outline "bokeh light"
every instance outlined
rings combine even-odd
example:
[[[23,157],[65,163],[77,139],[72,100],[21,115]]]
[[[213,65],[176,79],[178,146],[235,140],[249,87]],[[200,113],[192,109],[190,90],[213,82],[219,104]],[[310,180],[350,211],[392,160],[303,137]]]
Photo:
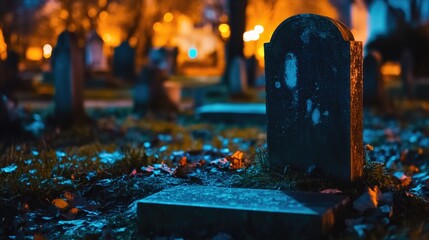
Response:
[[[218,28],[221,34],[222,38],[226,39],[230,37],[231,31],[230,33],[230,28],[228,24],[222,23],[224,24],[220,24]]]
[[[158,32],[162,30],[162,23],[158,22],[156,22],[153,26],[153,30],[156,32]]]
[[[43,57],[43,53],[41,48],[39,47],[29,47],[26,52],[26,59],[32,61],[38,61],[42,59]]]
[[[198,52],[196,48],[193,47],[189,49],[188,54],[189,58],[193,59],[197,58],[198,54]]]
[[[50,44],[45,44],[43,47],[43,57],[47,59],[51,57],[53,48],[52,47]]]
[[[256,25],[254,28],[254,32],[255,30],[258,34],[262,34],[264,31],[264,27],[261,25]]]
[[[164,16],[163,18],[165,22],[172,22],[174,18],[174,15],[172,13],[168,12],[164,15]]]
[[[104,21],[105,19],[106,21],[109,15],[107,11],[103,11],[101,12],[100,12],[99,16],[100,20]]]

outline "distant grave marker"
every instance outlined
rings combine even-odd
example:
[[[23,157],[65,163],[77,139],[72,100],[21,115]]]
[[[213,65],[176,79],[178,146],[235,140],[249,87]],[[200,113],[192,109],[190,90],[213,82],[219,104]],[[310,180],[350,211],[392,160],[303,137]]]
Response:
[[[123,80],[130,81],[134,81],[135,75],[135,49],[132,48],[127,41],[123,41],[119,46],[114,49],[113,62],[113,75],[118,78]]]
[[[383,100],[383,81],[382,77],[381,70],[382,61],[380,53],[372,51],[366,55],[363,60],[363,102],[365,106],[376,105],[380,105]]]
[[[355,41],[353,36],[349,29],[341,23],[326,17],[310,14],[302,14],[290,18],[281,23],[272,36],[270,43],[265,44],[265,52],[267,107],[267,131],[268,153],[270,165],[274,170],[282,171],[288,165],[303,170],[316,167],[326,175],[345,180],[352,180],[361,177],[363,170],[362,113],[362,43]]]
[[[92,72],[97,71],[107,71],[108,69],[107,59],[103,51],[104,43],[101,37],[94,31],[93,31],[89,34],[85,48],[85,63],[88,70]]]
[[[247,89],[248,87],[247,78],[246,63],[244,59],[240,57],[236,57],[232,60],[231,64],[230,73],[229,71],[230,86],[229,86],[231,95],[232,94],[239,94],[244,93]]]
[[[64,31],[59,35],[56,47],[53,52],[52,65],[55,82],[55,94],[54,98],[55,104],[55,118],[62,122],[67,122],[84,117],[83,93],[84,75],[84,63],[83,50],[78,45],[78,39],[75,33]]]

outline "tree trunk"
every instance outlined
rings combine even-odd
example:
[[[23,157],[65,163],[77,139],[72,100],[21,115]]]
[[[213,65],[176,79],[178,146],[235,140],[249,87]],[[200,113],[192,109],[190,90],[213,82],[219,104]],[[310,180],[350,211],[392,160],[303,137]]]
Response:
[[[227,79],[230,71],[232,59],[235,57],[244,57],[243,49],[244,51],[243,33],[245,32],[246,18],[246,8],[249,0],[228,0],[228,4],[229,24],[231,33],[230,38],[226,45],[226,67],[223,78],[223,83],[229,86],[229,82],[234,79]]]

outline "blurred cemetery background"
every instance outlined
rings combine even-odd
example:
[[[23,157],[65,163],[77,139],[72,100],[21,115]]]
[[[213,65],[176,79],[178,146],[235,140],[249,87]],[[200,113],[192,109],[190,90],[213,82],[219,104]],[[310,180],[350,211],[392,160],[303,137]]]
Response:
[[[328,16],[342,22],[352,30],[356,40],[364,42],[366,56],[374,56],[369,69],[374,65],[370,78],[379,78],[365,86],[367,90],[366,102],[388,98],[405,99],[416,98],[423,99],[429,96],[426,86],[429,85],[429,48],[427,43],[429,38],[429,0],[322,0],[318,1],[242,0],[179,0],[175,1],[135,0],[24,0],[14,1],[0,0],[0,91],[33,108],[44,107],[53,99],[55,90],[53,66],[55,49],[58,43],[58,37],[64,30],[76,34],[78,47],[82,51],[81,60],[84,64],[84,97],[86,106],[102,106],[106,104],[97,100],[115,100],[107,103],[111,106],[133,106],[133,89],[141,80],[144,67],[150,65],[154,58],[160,58],[162,67],[168,74],[167,79],[163,85],[173,102],[179,103],[181,110],[192,109],[207,102],[219,102],[233,100],[252,102],[264,102],[264,55],[263,44],[269,41],[276,26],[285,19],[296,14],[309,12]],[[212,86],[206,91],[195,91],[208,86]]]
[[[324,181],[315,162],[326,169],[343,173],[346,168],[364,176],[358,187],[343,192],[355,200],[363,191],[371,202],[371,213],[349,224],[361,238],[365,229],[379,229],[362,227],[364,221],[373,221],[383,226],[426,220],[429,213],[429,128],[429,0],[0,0],[0,183],[0,235],[18,239],[34,235],[35,228],[53,239],[65,239],[74,234],[86,236],[89,230],[103,230],[111,215],[117,232],[127,234],[136,232],[136,200],[171,186],[185,183],[209,186],[302,190],[337,192],[342,184]],[[303,56],[301,78],[315,85],[297,85],[297,61],[293,54],[286,56],[284,62],[275,56],[277,48],[267,45],[275,29],[281,29],[275,46],[286,50],[284,39],[291,39],[307,46],[290,44]],[[273,169],[282,173],[271,175],[268,145],[275,146],[280,157],[289,153],[291,148],[301,150],[294,160],[310,166],[299,176],[283,161]],[[349,34],[344,26],[350,29],[356,41],[363,41],[363,113],[359,94],[360,48],[345,48],[341,38]],[[283,86],[276,80],[279,70],[294,95],[277,94],[266,103],[266,91]],[[312,13],[330,17],[344,24],[311,14],[298,16],[298,30],[289,32],[293,27],[278,26],[286,19],[300,13]],[[377,209],[382,190],[394,194],[395,206]],[[331,161],[331,156],[350,156],[352,143],[359,163],[352,167],[344,165],[354,161]],[[308,26],[301,19],[307,19],[323,41],[303,32]],[[429,234],[429,225],[416,224],[415,240],[425,231]],[[59,219],[78,220],[87,227],[62,227],[73,223]],[[337,38],[326,38],[326,32],[333,27]],[[358,152],[362,132],[366,152]],[[389,227],[386,231],[401,236],[401,232]],[[318,47],[332,39],[341,41],[330,41],[327,48]],[[319,86],[323,94],[313,98]],[[265,83],[265,63],[267,68],[268,88]],[[321,122],[329,116],[336,121]],[[102,224],[95,224],[93,219],[101,219]],[[328,25],[318,33],[315,28]],[[409,229],[403,224],[398,230]],[[45,224],[32,220],[40,218]]]

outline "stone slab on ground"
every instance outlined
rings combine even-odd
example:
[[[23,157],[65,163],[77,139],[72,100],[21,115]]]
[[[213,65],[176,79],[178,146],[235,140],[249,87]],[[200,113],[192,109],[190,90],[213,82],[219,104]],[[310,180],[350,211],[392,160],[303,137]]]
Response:
[[[212,233],[226,232],[235,238],[240,238],[246,235],[258,239],[319,239],[344,222],[344,217],[349,208],[350,199],[346,196],[305,192],[292,192],[277,190],[270,190],[235,188],[210,187],[206,186],[178,186],[161,191],[138,202],[137,215],[137,225],[139,233],[144,235],[157,234],[182,234],[183,238],[199,232]]]
[[[220,122],[233,124],[234,123],[238,123],[240,124],[247,123],[266,124],[266,107],[264,103],[218,103],[216,104],[211,104],[205,105],[196,109],[195,113],[198,119],[205,121],[214,122]]]

